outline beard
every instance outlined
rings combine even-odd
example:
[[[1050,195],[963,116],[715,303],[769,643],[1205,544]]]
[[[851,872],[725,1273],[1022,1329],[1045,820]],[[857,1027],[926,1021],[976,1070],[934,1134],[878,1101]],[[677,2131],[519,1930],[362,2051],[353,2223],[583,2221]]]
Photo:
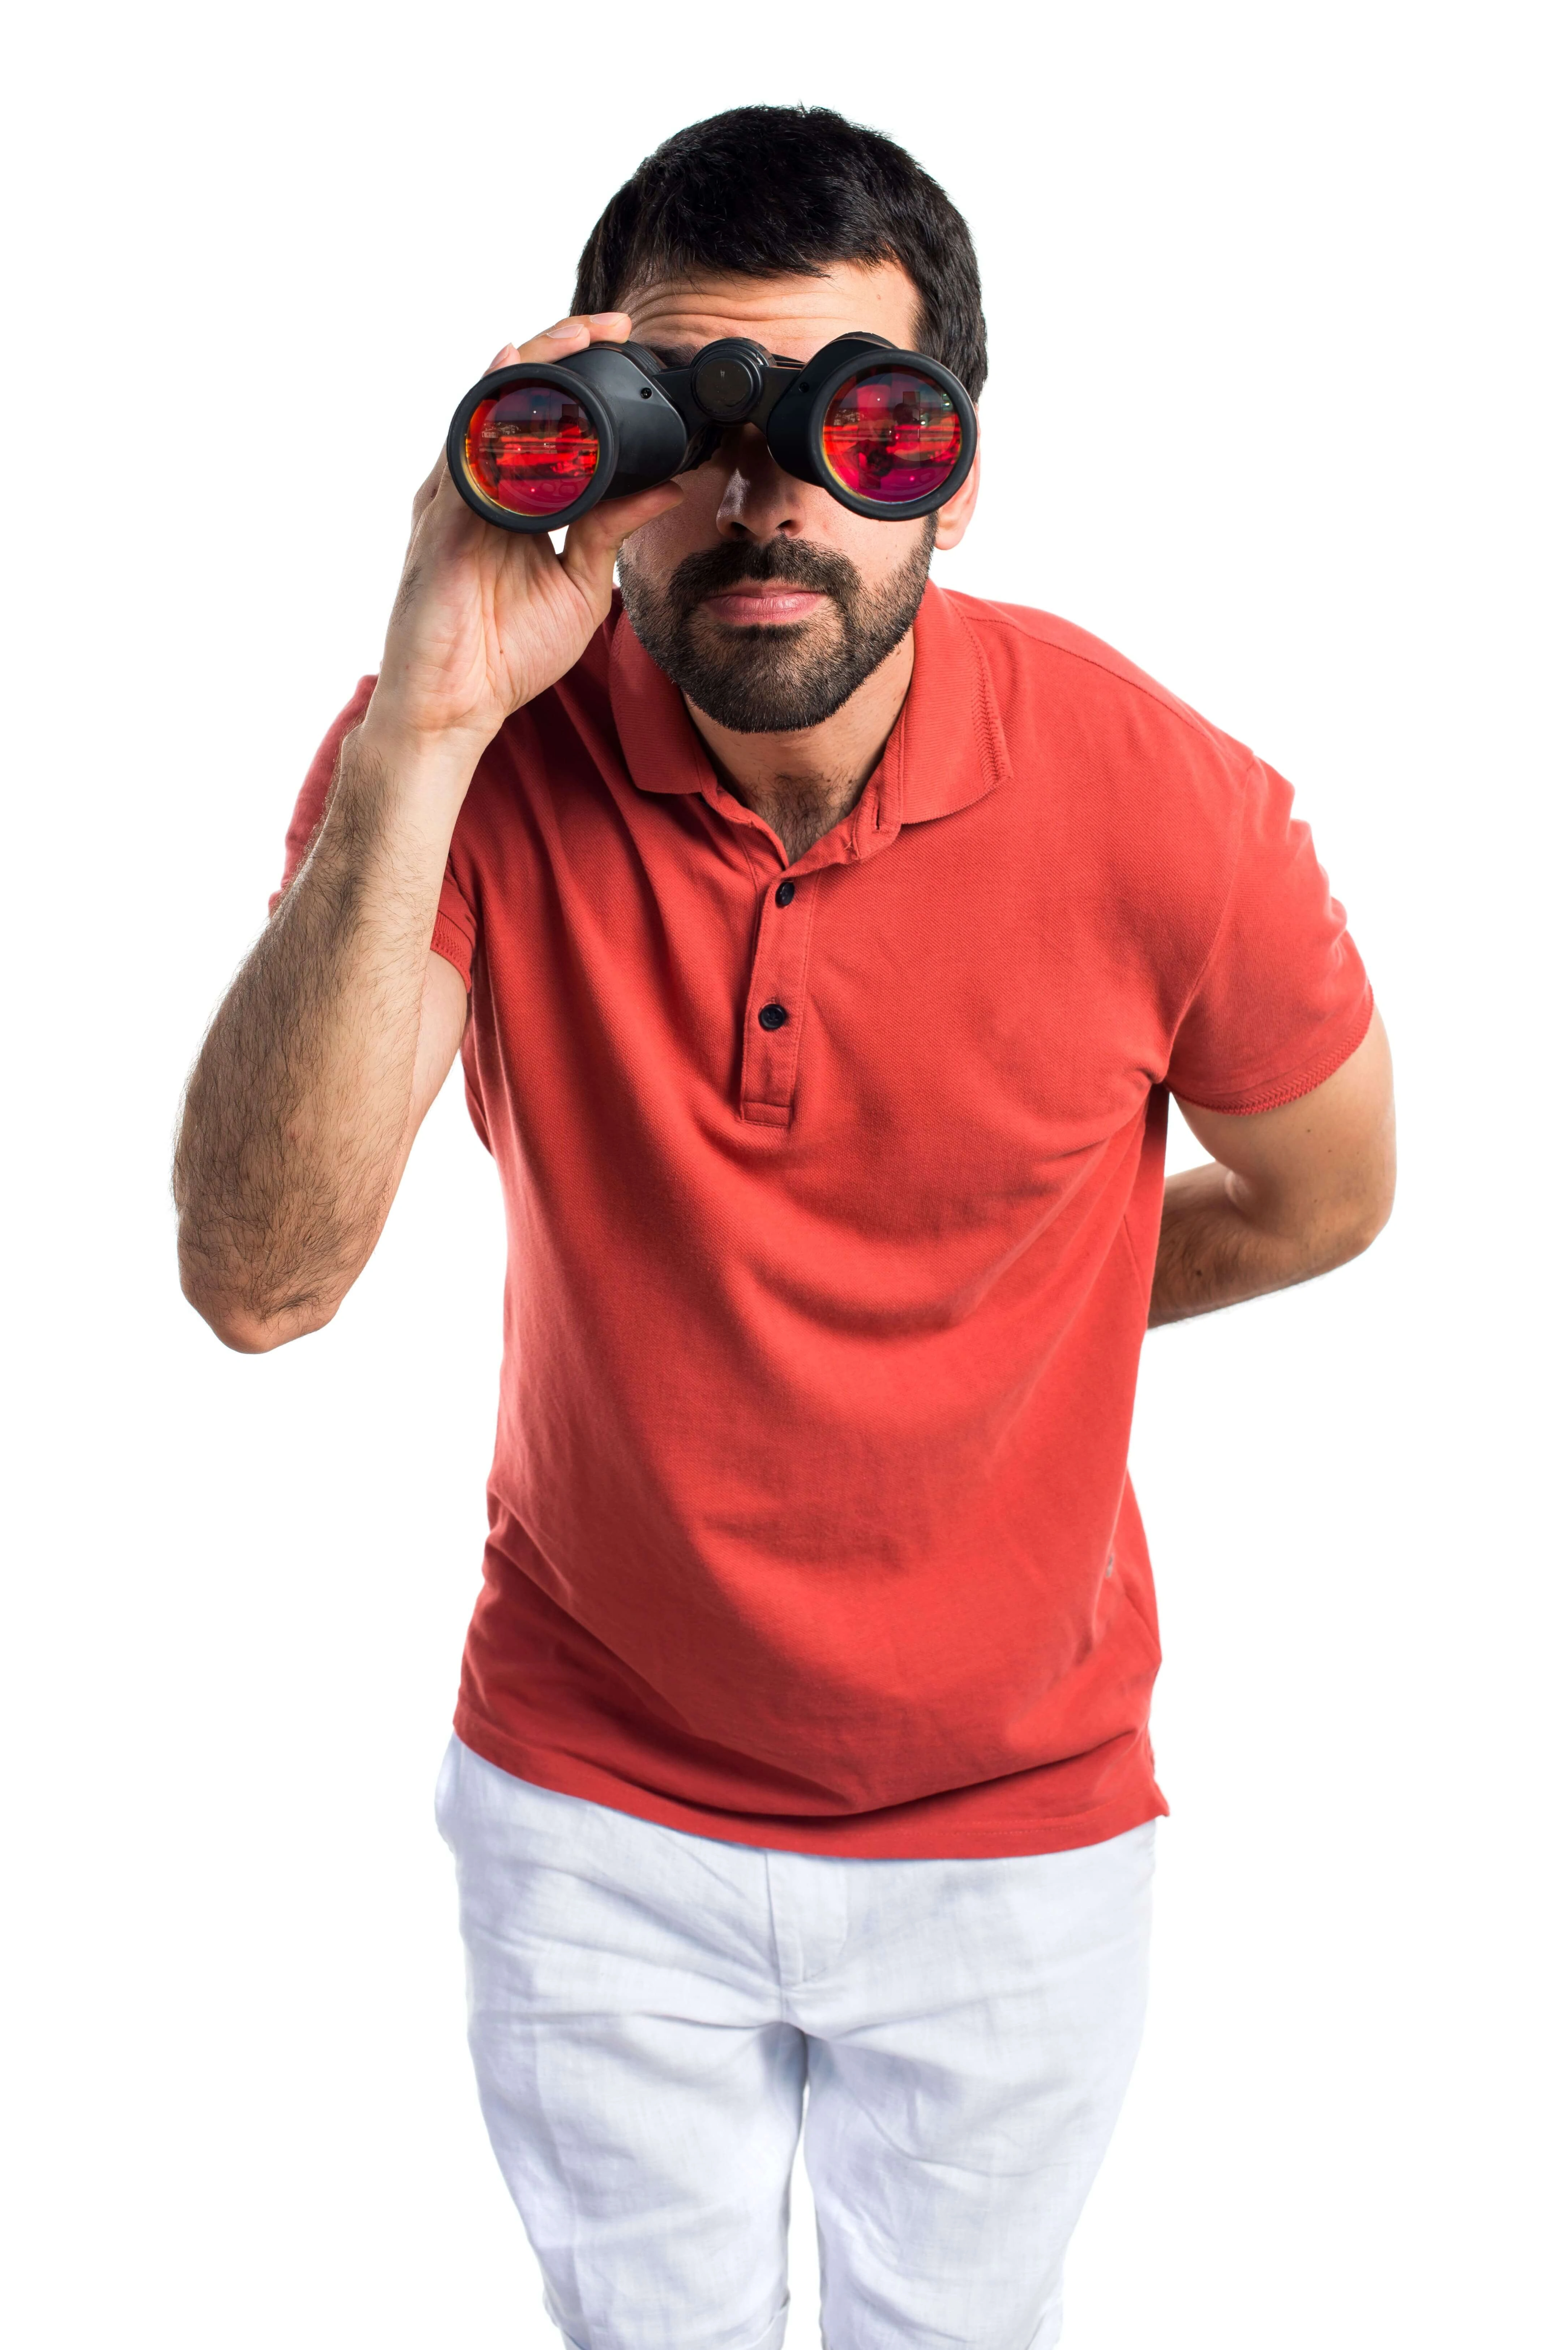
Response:
[[[620,551],[620,577],[626,616],[643,648],[696,708],[722,727],[740,733],[802,732],[830,719],[892,651],[912,626],[925,590],[935,536],[935,517],[927,517],[919,546],[880,588],[869,590],[850,561],[832,551],[779,536],[757,546],[734,541],[685,556],[662,587],[643,572],[630,543]],[[742,628],[719,624],[701,612],[706,598],[753,581],[816,591],[828,600],[805,621]]]

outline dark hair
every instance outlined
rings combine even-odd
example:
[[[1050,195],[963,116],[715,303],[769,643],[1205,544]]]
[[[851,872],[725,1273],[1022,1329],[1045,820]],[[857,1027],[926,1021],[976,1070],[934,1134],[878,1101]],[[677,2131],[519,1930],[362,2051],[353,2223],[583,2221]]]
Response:
[[[945,363],[977,397],[988,370],[978,266],[967,224],[942,189],[894,141],[826,108],[750,106],[732,109],[678,131],[647,158],[608,203],[582,251],[573,304],[576,313],[615,308],[641,283],[701,268],[754,277],[819,272],[831,264],[895,262],[904,268],[919,296],[915,338],[920,349]]]

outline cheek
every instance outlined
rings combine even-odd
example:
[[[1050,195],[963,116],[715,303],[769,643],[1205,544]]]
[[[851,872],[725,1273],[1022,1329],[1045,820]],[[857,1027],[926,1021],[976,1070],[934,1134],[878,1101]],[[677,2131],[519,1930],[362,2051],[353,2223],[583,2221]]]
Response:
[[[878,523],[838,510],[847,528],[837,535],[840,550],[854,563],[867,593],[874,597],[901,576],[919,555],[928,533],[925,522]]]
[[[682,502],[640,527],[625,544],[639,571],[666,577],[685,556],[722,543],[716,518],[724,483],[716,467],[706,466],[675,479]]]

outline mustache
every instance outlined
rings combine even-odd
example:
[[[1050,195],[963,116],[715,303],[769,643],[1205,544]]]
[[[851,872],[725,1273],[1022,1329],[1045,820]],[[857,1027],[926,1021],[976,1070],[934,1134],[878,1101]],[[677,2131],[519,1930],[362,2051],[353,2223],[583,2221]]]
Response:
[[[680,560],[671,574],[667,592],[673,606],[684,618],[711,595],[732,590],[743,583],[792,587],[825,594],[849,608],[861,598],[861,581],[854,566],[843,556],[804,541],[776,537],[759,546],[734,542],[699,551]]]

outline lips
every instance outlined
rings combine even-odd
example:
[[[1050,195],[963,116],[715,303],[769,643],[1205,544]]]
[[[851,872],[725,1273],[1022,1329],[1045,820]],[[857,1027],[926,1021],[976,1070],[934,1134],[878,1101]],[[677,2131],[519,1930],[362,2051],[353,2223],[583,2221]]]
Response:
[[[816,590],[758,584],[719,592],[704,598],[704,608],[722,624],[738,627],[786,625],[806,619],[826,598]]]

